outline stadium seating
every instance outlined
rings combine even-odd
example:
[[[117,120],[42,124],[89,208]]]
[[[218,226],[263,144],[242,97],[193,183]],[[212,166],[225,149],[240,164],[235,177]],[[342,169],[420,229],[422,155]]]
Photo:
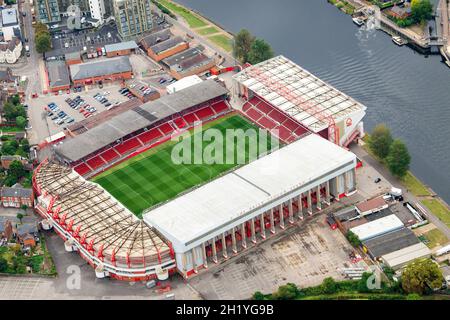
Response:
[[[91,158],[85,162],[90,166],[88,167],[90,167],[94,170],[106,164],[100,156],[93,156],[95,157]]]
[[[114,146],[114,149],[120,153],[120,154],[124,154],[129,152],[141,146],[141,144],[138,139],[134,138],[132,138],[126,141],[121,144]]]
[[[156,129],[152,129],[143,133],[138,136],[141,141],[145,144],[147,144],[161,137],[162,137],[162,135],[160,131]]]
[[[176,126],[181,129],[182,128],[186,127],[187,125],[183,118],[180,117],[173,120],[173,121]]]
[[[215,113],[218,114],[230,109],[227,104],[223,101],[222,102],[216,103],[212,105],[212,107]]]
[[[119,154],[113,149],[109,149],[100,154],[100,158],[101,157],[107,162],[109,162],[119,157]]]
[[[208,106],[195,112],[196,115],[199,119],[204,120],[208,119],[209,118],[214,115],[214,112],[212,108]]]
[[[82,163],[74,167],[74,170],[82,176],[86,174],[92,170],[84,163]]]
[[[187,114],[183,116],[184,120],[190,125],[194,124],[195,122],[199,121],[198,117],[195,114],[191,113],[189,114]]]
[[[174,127],[173,129],[172,127],[169,123],[165,123],[161,125],[157,128],[164,134],[162,135],[167,135],[173,132],[174,131]]]
[[[285,143],[289,143],[295,141],[300,136],[309,131],[299,123],[280,110],[259,98],[255,96],[244,104],[242,111],[248,118],[263,128],[270,130],[272,134],[276,136]]]

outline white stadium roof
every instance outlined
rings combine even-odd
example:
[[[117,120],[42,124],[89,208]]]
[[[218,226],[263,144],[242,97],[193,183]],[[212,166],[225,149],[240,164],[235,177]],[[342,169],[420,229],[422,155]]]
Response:
[[[190,249],[230,228],[230,224],[235,223],[241,219],[247,220],[257,215],[257,211],[266,205],[280,199],[291,191],[303,189],[307,191],[311,187],[327,181],[331,172],[345,172],[355,166],[356,156],[352,153],[326,140],[315,134],[310,135],[236,170],[221,177],[150,211],[144,215],[144,221],[153,226],[172,242],[177,251]]]
[[[332,117],[336,122],[349,117],[352,113],[357,112],[364,111],[366,107],[327,83],[321,80],[290,60],[283,56],[278,56],[247,68],[234,76],[234,79],[257,94],[271,104],[282,110],[313,131],[318,132],[328,127],[328,118]]]

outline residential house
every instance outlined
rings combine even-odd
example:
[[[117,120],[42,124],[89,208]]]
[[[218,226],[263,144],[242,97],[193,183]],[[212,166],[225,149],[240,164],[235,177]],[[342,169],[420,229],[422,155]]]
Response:
[[[13,37],[11,41],[6,41],[4,37],[0,41],[0,63],[5,63],[12,64],[16,63],[20,56],[21,56],[22,50],[22,42],[17,37]]]
[[[11,187],[2,187],[1,192],[1,202],[4,207],[10,207],[19,208],[24,205],[30,208],[34,207],[34,196],[32,188],[24,188],[21,184],[16,184]]]

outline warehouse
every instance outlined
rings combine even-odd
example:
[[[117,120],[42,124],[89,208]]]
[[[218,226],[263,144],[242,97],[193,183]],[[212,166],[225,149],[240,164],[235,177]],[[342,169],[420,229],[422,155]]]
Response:
[[[183,51],[189,48],[189,43],[180,37],[174,37],[146,48],[147,53],[149,57],[158,62],[166,58]]]
[[[205,54],[198,48],[191,48],[181,52],[163,60],[162,61],[165,65],[169,67],[171,75],[178,80],[184,77],[201,74],[201,73],[209,70],[216,65],[214,59],[209,57]]]
[[[48,75],[49,89],[53,92],[57,92],[61,90],[65,90],[70,89],[70,81],[69,72],[67,67],[64,61],[49,61],[45,64],[47,65]]]
[[[415,244],[419,243],[419,240],[411,230],[405,227],[398,230],[367,240],[362,242],[364,251],[368,253],[375,260],[386,254],[396,251]]]
[[[207,268],[209,262],[218,263],[221,255],[226,260],[230,254],[236,254],[251,243],[256,243],[266,238],[266,231],[272,233],[285,229],[286,225],[303,219],[305,215],[321,210],[323,205],[329,205],[333,195],[336,199],[340,193],[348,194],[355,190],[355,178],[356,156],[352,153],[335,145],[315,134],[311,134],[274,152],[156,208],[145,213],[144,220],[148,225],[154,227],[171,242],[175,251],[178,271],[186,277],[202,268]]]
[[[79,64],[69,65],[71,78],[74,85],[84,85],[102,82],[110,81],[131,79],[133,74],[132,67],[128,56],[118,57],[109,59],[105,59]]]
[[[404,225],[400,219],[394,214],[389,215],[370,222],[366,223],[350,229],[350,231],[354,233],[358,237],[360,241],[368,240],[387,233],[393,231],[400,229],[404,227]]]
[[[365,135],[362,120],[365,115],[366,107],[347,95],[321,80],[290,60],[283,56],[278,56],[247,68],[232,77],[236,83],[237,92],[244,100],[245,104],[243,110],[247,116],[259,124],[270,123],[280,124],[287,121],[285,117],[289,116],[289,120],[299,123],[310,130],[339,145],[346,146],[356,139]]]
[[[138,47],[135,41],[129,41],[125,42],[123,42],[112,44],[108,44],[104,46],[106,54],[107,57],[111,57],[129,55],[134,52],[138,49]]]
[[[382,256],[381,259],[387,266],[395,270],[398,270],[404,267],[411,262],[417,259],[429,258],[431,255],[431,251],[426,245],[421,242],[418,243]]]

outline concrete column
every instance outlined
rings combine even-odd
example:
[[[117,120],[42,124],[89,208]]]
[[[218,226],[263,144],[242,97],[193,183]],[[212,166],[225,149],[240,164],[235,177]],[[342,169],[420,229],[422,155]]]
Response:
[[[349,181],[348,176],[349,172],[346,172],[342,175],[344,175],[344,193],[347,194],[349,193]]]
[[[284,219],[283,208],[283,204],[280,204],[279,207],[279,214],[280,222],[280,226],[283,230],[285,228]]]
[[[266,238],[265,229],[265,225],[264,214],[263,212],[260,216],[260,221],[261,231],[261,235],[262,239],[265,239]]]
[[[237,254],[237,246],[236,241],[235,228],[233,227],[231,231],[232,232],[231,236],[232,234],[232,249],[233,253]]]
[[[195,249],[197,248],[194,248],[190,251],[192,251],[192,261],[194,273],[198,273],[197,260],[196,251]]]
[[[242,246],[243,248],[247,248],[246,237],[245,227],[245,223],[242,223],[241,226],[242,242]]]
[[[299,219],[303,220],[304,219],[303,212],[302,195],[301,193],[298,197],[298,215]]]
[[[312,201],[311,190],[308,190],[307,195],[307,207],[308,205],[307,211],[309,215],[312,215],[313,212],[312,207]]]
[[[292,198],[290,199],[289,200],[288,208],[289,212],[289,223],[293,224],[294,223],[293,210],[293,202]]]
[[[212,245],[213,261],[214,263],[218,263],[217,252],[215,240],[213,237],[212,241]]]
[[[203,264],[204,268],[207,269],[208,267],[208,263],[207,259],[206,248],[205,243],[202,243],[202,248]]]
[[[225,233],[222,233],[222,246],[223,256],[226,260],[228,258],[227,251],[227,247],[226,242]]]
[[[187,262],[186,253],[182,253],[182,257],[183,271],[184,276],[187,277]]]
[[[325,185],[326,198],[325,201],[327,205],[330,205],[331,203],[330,188],[330,184],[328,180]]]
[[[317,185],[316,192],[317,208],[318,210],[322,210],[321,199],[320,188],[321,190],[320,184],[318,187]]]
[[[336,191],[335,197],[336,201],[340,201],[339,194],[340,196],[339,186],[339,182],[340,176],[336,176],[334,180],[335,188],[335,193]]]
[[[256,243],[256,239],[255,226],[255,222],[253,217],[250,221],[251,225],[251,241],[254,243]]]
[[[274,216],[274,212],[273,207],[270,211],[270,220],[271,228],[270,230],[272,234],[275,234],[275,229]]]

